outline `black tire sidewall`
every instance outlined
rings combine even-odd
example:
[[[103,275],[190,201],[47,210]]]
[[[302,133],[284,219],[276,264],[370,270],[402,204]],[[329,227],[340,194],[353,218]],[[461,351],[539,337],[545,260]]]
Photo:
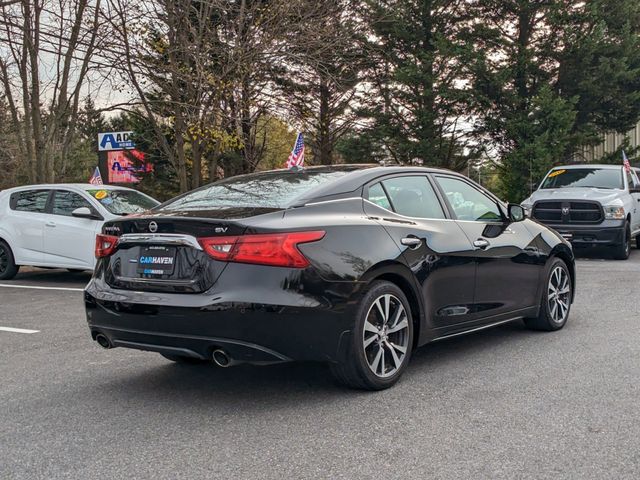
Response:
[[[404,372],[410,360],[412,351],[413,341],[413,318],[409,303],[403,291],[393,283],[385,281],[377,281],[371,286],[362,299],[358,308],[351,345],[351,354],[349,360],[355,362],[356,370],[360,377],[364,379],[368,386],[374,389],[382,389],[390,387],[397,382]],[[390,293],[397,297],[401,302],[407,313],[409,322],[408,333],[409,338],[408,345],[408,349],[401,366],[395,374],[387,378],[381,378],[375,375],[370,369],[366,360],[364,348],[362,340],[364,325],[367,314],[375,299],[386,293]]]
[[[627,258],[631,255],[630,254],[632,247],[632,241],[630,228],[630,224],[627,222],[625,226],[625,234],[624,243],[625,255]]]
[[[626,220],[624,228],[622,242],[618,245],[616,245],[614,257],[619,260],[625,260],[629,258],[631,249],[632,248],[631,241],[632,243],[630,228],[630,224]]]
[[[557,266],[561,266],[570,279],[570,299],[573,298],[573,287],[569,270],[565,262],[559,258],[554,258],[550,265],[545,278],[544,289],[542,297],[542,303],[541,307],[544,315],[544,319],[552,330],[558,330],[564,327],[570,314],[571,308],[571,300],[569,302],[567,314],[562,323],[558,323],[553,320],[549,310],[548,293],[548,287],[552,272],[554,271]]]
[[[15,259],[12,250],[6,242],[0,240],[0,245],[5,251],[8,257],[9,263],[7,268],[4,272],[0,272],[0,280],[7,280],[13,278],[17,274],[19,267],[15,263]]]

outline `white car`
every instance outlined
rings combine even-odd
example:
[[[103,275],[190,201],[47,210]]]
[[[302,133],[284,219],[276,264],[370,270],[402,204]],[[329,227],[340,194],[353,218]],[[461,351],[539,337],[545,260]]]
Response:
[[[24,265],[75,270],[93,270],[95,265],[95,239],[105,222],[130,214],[146,211],[160,204],[154,199],[133,189],[117,186],[81,184],[52,184],[11,188],[0,192],[0,280],[12,279],[17,273],[20,266]]]
[[[555,167],[548,173],[538,189],[521,204],[532,218],[556,230],[576,247],[606,246],[612,248],[615,259],[628,259],[633,238],[640,249],[640,180],[636,168],[628,172],[620,165],[607,165],[581,164]]]

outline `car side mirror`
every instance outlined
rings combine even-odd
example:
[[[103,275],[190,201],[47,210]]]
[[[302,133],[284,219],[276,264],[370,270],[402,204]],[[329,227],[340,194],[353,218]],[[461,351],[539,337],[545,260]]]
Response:
[[[87,207],[79,207],[71,212],[71,215],[74,217],[92,219],[96,220],[101,219],[99,215],[91,211],[91,209]]]
[[[508,217],[511,222],[518,222],[522,221],[526,218],[525,209],[521,205],[517,204],[508,204]]]

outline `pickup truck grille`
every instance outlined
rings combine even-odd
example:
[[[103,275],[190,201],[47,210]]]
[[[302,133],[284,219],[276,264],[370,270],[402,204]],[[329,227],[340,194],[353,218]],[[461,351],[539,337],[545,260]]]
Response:
[[[562,224],[600,224],[604,219],[603,210],[597,202],[579,201],[539,201],[534,204],[532,215],[533,217],[543,223]]]

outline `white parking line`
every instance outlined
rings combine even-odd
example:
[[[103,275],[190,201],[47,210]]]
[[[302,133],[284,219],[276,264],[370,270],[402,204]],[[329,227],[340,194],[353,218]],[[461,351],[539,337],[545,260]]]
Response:
[[[18,328],[6,327],[0,327],[0,331],[5,331],[15,333],[21,333],[28,334],[37,333],[40,331],[38,330],[22,329]]]
[[[85,290],[82,288],[60,287],[31,286],[23,285],[0,284],[0,287],[11,288],[35,289],[48,290],[71,291],[76,291],[81,292]]]

